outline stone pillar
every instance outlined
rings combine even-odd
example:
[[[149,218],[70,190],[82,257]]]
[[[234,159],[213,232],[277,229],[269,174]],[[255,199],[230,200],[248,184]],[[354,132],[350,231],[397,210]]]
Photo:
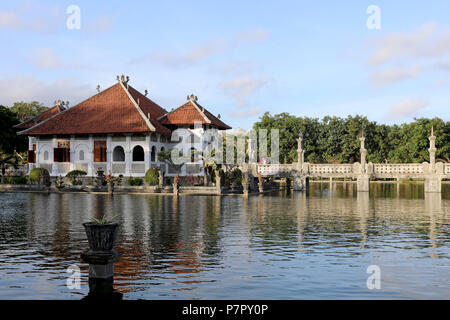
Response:
[[[131,141],[131,136],[129,135],[126,136],[125,151],[125,176],[131,176],[131,166],[132,160]]]
[[[296,191],[301,191],[305,190],[305,186],[304,184],[305,180],[299,175],[295,175],[293,179],[293,190]]]
[[[427,193],[441,193],[442,189],[441,177],[439,175],[435,174],[431,174],[425,177],[424,186],[424,192]]]
[[[220,174],[218,170],[216,170],[215,173],[216,186],[217,194],[222,194],[221,181],[221,179]]]
[[[88,164],[88,170],[87,175],[93,177],[91,176],[95,175],[94,164],[94,139],[91,134],[90,136],[89,134],[89,141],[88,148],[89,148],[87,156]]]
[[[434,134],[434,127],[432,127],[431,132],[431,136],[428,138],[430,142],[429,152],[430,158],[430,164],[428,174],[425,178],[424,185],[424,189],[425,193],[440,193],[442,189],[441,182],[443,171],[443,166],[439,166],[440,168],[438,171],[435,158],[435,155],[437,150],[435,144],[436,137]],[[440,162],[439,165],[443,165]]]
[[[298,139],[297,140],[298,146],[297,150],[298,160],[298,165],[299,169],[301,169],[303,165],[304,159],[303,140],[302,135],[300,132],[300,135]]]
[[[434,174],[435,166],[435,155],[437,150],[435,146],[436,135],[435,137],[434,134],[434,129],[432,126],[431,132],[431,136],[428,138],[430,142],[430,146],[428,150],[429,152],[430,162],[431,170]]]
[[[370,179],[368,174],[362,174],[357,177],[357,192],[369,192]]]
[[[108,174],[111,172],[112,172],[112,139],[111,135],[109,135],[107,136],[106,147],[107,158],[106,161],[107,161],[106,165],[106,169],[105,173]]]
[[[52,169],[50,173],[51,176],[58,176],[58,164],[52,161]],[[58,144],[56,136],[53,136],[52,141],[53,148],[52,151],[52,156],[53,156],[52,160],[54,160],[54,148],[57,148],[58,146]]]
[[[70,170],[74,170],[75,168],[75,155],[76,157],[75,150],[75,137],[72,135],[70,138]]]
[[[367,155],[367,151],[365,147],[365,138],[363,133],[362,135],[359,139],[361,143],[360,152],[361,156],[360,167],[360,172],[358,176],[357,177],[357,192],[369,192],[370,178],[369,174],[368,174],[366,157]]]
[[[145,164],[145,172],[146,172],[150,169],[151,165],[150,164],[151,158],[150,154],[151,150],[150,141],[150,135],[146,135],[145,138],[144,158]],[[154,156],[156,157],[156,155]],[[154,159],[156,160],[158,159]]]
[[[362,173],[366,171],[366,161],[367,151],[365,148],[365,138],[363,134],[359,139],[360,139],[361,145],[360,149],[361,159],[360,164],[361,162],[361,171]]]

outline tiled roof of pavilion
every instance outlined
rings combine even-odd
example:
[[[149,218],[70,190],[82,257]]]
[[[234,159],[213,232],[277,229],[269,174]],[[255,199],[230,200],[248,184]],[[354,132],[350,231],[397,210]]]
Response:
[[[171,134],[170,130],[157,121],[157,118],[163,115],[166,111],[158,105],[127,84],[120,81],[118,83],[82,102],[68,109],[54,115],[37,124],[18,133],[19,134],[32,136],[39,135],[67,135],[121,133],[143,133],[156,132],[167,135]]]
[[[195,122],[199,122],[202,124],[208,124],[222,130],[232,129],[226,124],[216,117],[211,113],[203,107],[197,103],[195,96],[191,95],[188,99],[189,101],[184,104],[176,109],[166,114],[159,118],[159,120],[162,124],[169,125],[186,125],[191,126],[195,124]]]
[[[36,116],[32,118],[26,120],[14,126],[15,129],[22,130],[27,129],[51,117],[55,115],[64,110],[65,110],[64,107],[58,105],[51,108],[50,108]]]

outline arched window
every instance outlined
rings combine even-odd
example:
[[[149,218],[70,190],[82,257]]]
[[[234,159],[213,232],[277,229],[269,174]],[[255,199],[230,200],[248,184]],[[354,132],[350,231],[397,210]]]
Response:
[[[154,162],[156,161],[156,149],[154,145],[151,149],[151,161]]]
[[[163,147],[162,146],[160,151],[162,151],[160,152],[165,151],[165,148]]]
[[[160,137],[160,141],[161,143],[165,143],[167,140],[166,141],[166,136],[162,135]]]
[[[133,160],[131,161],[144,161],[144,151],[142,147],[143,146],[138,145],[133,148],[133,154],[132,156]]]
[[[44,151],[43,157],[44,155],[44,161],[48,161],[49,155],[48,151]]]
[[[80,161],[84,161],[84,151],[82,150],[80,150],[79,155],[79,159]]]
[[[124,162],[125,160],[125,155],[123,147],[119,146],[116,146],[113,151],[113,161],[116,162]]]

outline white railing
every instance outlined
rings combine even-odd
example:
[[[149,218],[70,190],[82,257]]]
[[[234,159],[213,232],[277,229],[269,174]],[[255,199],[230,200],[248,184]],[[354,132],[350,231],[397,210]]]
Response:
[[[309,164],[309,173],[314,175],[325,174],[345,175],[349,175],[353,174],[353,165],[351,164]]]
[[[444,163],[444,174],[449,175],[450,175],[450,163]]]
[[[295,169],[295,165],[289,164],[261,164],[263,165],[258,165],[258,172],[262,175],[271,175],[288,174],[293,170]]]
[[[422,174],[424,173],[422,164],[374,164],[374,173],[377,174],[394,174],[392,175],[399,174]]]

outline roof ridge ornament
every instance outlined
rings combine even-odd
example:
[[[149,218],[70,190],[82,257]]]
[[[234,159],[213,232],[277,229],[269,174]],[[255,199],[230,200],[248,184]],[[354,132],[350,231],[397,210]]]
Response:
[[[193,94],[189,95],[187,97],[188,102],[189,101],[196,102],[198,99],[198,97]]]

